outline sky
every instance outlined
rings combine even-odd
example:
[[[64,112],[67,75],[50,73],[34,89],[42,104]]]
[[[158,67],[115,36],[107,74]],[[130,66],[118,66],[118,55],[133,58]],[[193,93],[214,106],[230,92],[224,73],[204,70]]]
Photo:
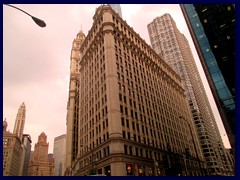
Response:
[[[100,4],[13,4],[17,7],[40,19],[44,20],[47,25],[45,28],[38,27],[30,17],[18,10],[8,6],[3,5],[3,121],[5,117],[8,124],[8,130],[13,133],[14,124],[18,109],[23,101],[26,106],[26,118],[24,130],[24,134],[30,134],[32,141],[32,151],[39,136],[43,131],[47,136],[47,142],[49,142],[49,153],[53,153],[54,138],[66,133],[66,121],[70,68],[70,59],[72,43],[78,32],[82,29],[86,36],[92,25],[93,21],[92,18],[96,9]],[[123,19],[150,45],[147,26],[153,19],[166,13],[169,13],[175,21],[179,29],[188,39],[206,90],[215,117],[224,143],[225,147],[230,147],[223,125],[208,85],[186,24],[178,4],[121,4],[122,14]]]

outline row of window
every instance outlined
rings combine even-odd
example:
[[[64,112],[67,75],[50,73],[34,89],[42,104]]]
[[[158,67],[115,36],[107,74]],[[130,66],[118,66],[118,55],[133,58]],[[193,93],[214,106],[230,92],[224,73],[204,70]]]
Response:
[[[144,158],[148,159],[152,159],[156,161],[164,161],[164,157],[165,159],[167,155],[166,153],[161,153],[149,150],[144,148],[136,147],[124,144],[124,153],[127,155],[129,155]],[[195,161],[194,161],[187,159],[185,160],[181,158],[180,160],[181,164],[185,164],[186,166],[193,167],[198,167],[198,163]]]
[[[159,103],[156,101],[157,97],[161,97],[164,102],[169,101],[169,106],[165,103],[165,112],[166,116],[170,118],[172,113],[175,114],[180,110],[174,110],[182,108],[184,112],[184,108],[177,105],[178,98],[174,98],[173,97],[172,94],[177,94],[177,93],[169,89],[169,91],[165,91],[164,88],[162,91],[158,91],[160,83],[161,85],[158,74],[152,73],[152,70],[147,68],[146,64],[139,58],[135,56],[131,58],[130,54],[126,54],[126,51],[120,51],[122,50],[121,46],[125,47],[119,41],[115,40],[115,51],[117,51],[116,56],[116,67],[118,71],[117,73],[119,92],[120,90],[119,96],[119,100],[124,102],[125,104],[129,101],[130,107],[134,107],[134,109],[137,109],[136,102],[139,102],[139,111],[145,114],[144,98],[148,107],[154,106],[152,108],[146,109],[147,116],[153,117],[153,114],[157,119],[158,111],[158,107],[157,109]],[[137,112],[134,113],[130,108],[129,111],[127,107],[124,108],[123,105],[120,105],[120,112],[126,115],[126,117],[130,115],[129,113],[131,112],[131,117],[136,119],[140,118],[142,121],[143,117],[141,113],[139,117]],[[130,137],[130,135],[124,135],[124,131],[122,136],[126,136]],[[144,91],[146,94],[139,96]],[[131,87],[127,89],[128,94],[126,92],[126,87]],[[156,92],[156,97],[152,96]],[[138,91],[137,92],[136,96],[134,90]],[[141,73],[138,71],[141,67]],[[156,86],[154,89],[150,86]],[[140,73],[142,77],[138,77]],[[175,102],[171,102],[173,98]],[[132,80],[133,76],[136,79]],[[177,127],[174,123],[175,129]],[[145,65],[147,70],[144,69]],[[170,114],[168,114],[170,108]],[[153,145],[158,143],[152,143]],[[161,89],[164,87],[160,87]],[[151,102],[155,102],[154,104]]]
[[[79,162],[80,169],[88,165],[93,163],[93,165],[96,160],[100,160],[108,156],[109,156],[110,152],[109,150],[109,146],[106,147],[102,148],[103,149],[96,151],[98,152],[91,152],[89,156],[89,157],[84,158],[83,160]]]

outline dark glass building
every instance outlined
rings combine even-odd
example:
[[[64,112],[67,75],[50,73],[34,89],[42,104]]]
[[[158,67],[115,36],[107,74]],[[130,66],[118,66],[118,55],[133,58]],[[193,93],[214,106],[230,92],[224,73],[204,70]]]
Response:
[[[197,51],[208,81],[217,106],[234,153],[235,155],[235,6],[231,4],[187,4],[185,5],[180,5]]]

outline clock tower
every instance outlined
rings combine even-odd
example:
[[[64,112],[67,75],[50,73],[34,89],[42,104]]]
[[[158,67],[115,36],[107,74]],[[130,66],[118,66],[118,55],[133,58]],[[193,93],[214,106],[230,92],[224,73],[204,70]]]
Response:
[[[48,158],[48,151],[49,143],[47,143],[47,137],[45,133],[43,131],[38,137],[38,141],[35,145],[34,149],[33,158],[29,165],[28,175],[31,176],[53,176],[54,174],[54,160],[49,161]]]
[[[48,151],[49,143],[47,143],[47,137],[45,133],[43,132],[38,136],[38,140],[37,144],[35,144],[34,154],[33,157],[34,161],[48,161]]]
[[[79,142],[78,135],[79,123],[78,125],[79,109],[79,100],[80,78],[80,62],[81,56],[80,49],[85,39],[85,35],[82,30],[80,30],[73,42],[72,46],[71,57],[70,72],[69,93],[68,101],[67,106],[67,116],[66,118],[67,132],[71,132],[66,135],[66,166],[66,167],[71,166],[71,162],[77,157],[78,151],[78,146]]]

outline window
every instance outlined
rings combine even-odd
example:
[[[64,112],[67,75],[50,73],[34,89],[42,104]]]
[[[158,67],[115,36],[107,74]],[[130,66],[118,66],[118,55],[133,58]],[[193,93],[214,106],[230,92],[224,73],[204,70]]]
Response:
[[[126,106],[125,109],[125,114],[128,115],[128,110]]]
[[[126,125],[129,129],[129,120],[127,118],[126,123]]]
[[[121,120],[122,126],[125,126],[124,119],[122,116]]]
[[[138,149],[139,148],[135,148],[135,152],[137,157],[139,156]]]
[[[136,123],[132,122],[132,129],[135,130],[135,124]]]
[[[123,107],[124,106],[120,105],[120,112],[123,113]]]
[[[140,157],[143,157],[143,149],[140,149]]]
[[[141,138],[142,137],[138,136],[138,142],[141,143]]]
[[[126,133],[127,132],[123,131],[122,130],[123,138],[126,138]]]
[[[131,140],[130,133],[131,132],[126,133],[128,134],[128,140]]]
[[[129,146],[129,154],[132,155],[132,146]]]
[[[127,152],[128,146],[126,145],[124,145],[124,153],[127,154],[128,154],[128,150]]]
[[[146,158],[148,159],[149,158],[148,154],[148,150],[144,151],[146,152]]]

